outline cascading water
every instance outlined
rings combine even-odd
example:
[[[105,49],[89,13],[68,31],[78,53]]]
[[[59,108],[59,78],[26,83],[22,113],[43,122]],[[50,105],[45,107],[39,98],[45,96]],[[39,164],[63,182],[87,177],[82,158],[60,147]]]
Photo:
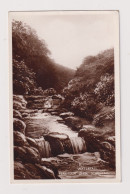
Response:
[[[39,151],[41,155],[41,157],[46,158],[51,157],[51,149],[50,145],[48,141],[45,141],[44,137],[37,139],[36,140]]]
[[[27,119],[27,135],[33,138],[37,139],[37,144],[42,158],[54,156],[65,153],[76,154],[82,153],[87,151],[85,141],[80,137],[78,137],[78,134],[70,129],[69,127],[65,125],[58,122],[58,120],[61,118],[57,116],[52,116],[51,114],[47,113],[42,113],[41,111],[37,111],[39,112],[35,114],[28,118]],[[43,136],[45,137],[39,138],[37,137],[39,136]],[[46,136],[48,133],[48,139],[47,136]]]
[[[26,136],[32,138],[36,141],[37,145],[37,149],[38,149],[41,155],[42,161],[47,164],[52,163],[56,164],[59,172],[59,177],[62,179],[93,178],[100,178],[104,176],[106,178],[115,177],[115,172],[107,170],[102,165],[99,161],[97,156],[93,153],[88,153],[84,139],[78,136],[78,132],[74,131],[63,122],[60,121],[65,121],[61,117],[57,116],[58,114],[50,114],[50,111],[45,113],[43,109],[44,105],[44,99],[39,102],[39,104],[34,105],[33,100],[29,102],[31,102],[33,106],[30,105],[31,110],[26,118]],[[93,167],[97,167],[94,170]],[[39,100],[41,98],[38,98],[38,102]],[[35,109],[40,109],[36,111]],[[34,113],[32,110],[34,109]]]
[[[82,153],[86,151],[86,145],[84,140],[80,137],[71,137],[70,139],[73,151],[74,154],[77,154]]]

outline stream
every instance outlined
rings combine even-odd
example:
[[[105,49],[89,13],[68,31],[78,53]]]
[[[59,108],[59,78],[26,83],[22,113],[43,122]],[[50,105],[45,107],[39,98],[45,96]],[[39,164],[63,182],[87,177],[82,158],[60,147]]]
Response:
[[[85,141],[80,137],[78,137],[78,133],[74,131],[73,131],[65,124],[64,123],[62,118],[58,116],[43,112],[42,110],[37,110],[39,111],[35,113],[31,113],[27,118],[26,116],[26,136],[31,137],[37,139],[37,142],[39,142],[39,146],[43,147],[42,152],[43,156],[42,158],[42,162],[51,162],[51,163],[56,165],[58,169],[59,173],[59,177],[62,179],[77,179],[108,178],[115,178],[115,171],[114,171],[107,166],[105,162],[100,159],[100,155],[98,152],[94,153],[91,153],[87,152],[87,147],[86,149]],[[68,142],[69,141],[63,141],[67,138],[68,138],[70,143],[70,145],[67,148]],[[55,155],[55,150],[58,154],[58,149],[60,150],[58,156],[56,153]],[[70,146],[71,144],[72,149],[72,151],[70,150]],[[52,147],[53,145],[53,149],[52,151]],[[56,145],[54,144],[57,143]]]

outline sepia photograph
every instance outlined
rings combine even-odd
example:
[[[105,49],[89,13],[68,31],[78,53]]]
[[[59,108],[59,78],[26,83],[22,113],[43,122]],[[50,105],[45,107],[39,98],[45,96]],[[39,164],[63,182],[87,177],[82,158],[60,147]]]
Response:
[[[23,182],[27,183],[32,181],[36,183],[49,181],[56,182],[120,182],[120,106],[119,73],[119,11],[34,11],[32,12],[9,12],[9,38],[10,90],[10,151],[11,181],[15,183]]]

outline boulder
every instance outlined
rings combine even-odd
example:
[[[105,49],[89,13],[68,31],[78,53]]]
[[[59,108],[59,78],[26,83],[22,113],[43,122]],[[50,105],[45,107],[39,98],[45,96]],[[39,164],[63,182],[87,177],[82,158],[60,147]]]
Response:
[[[56,110],[55,112],[51,112],[51,115],[58,115],[58,112]]]
[[[89,128],[84,129],[86,128],[80,130],[78,135],[84,139],[86,143],[88,153],[89,152],[100,152],[101,159],[105,160],[111,167],[115,168],[115,146],[113,145],[109,142],[106,140],[109,139],[110,137],[108,139],[109,132],[108,133],[106,129],[105,131],[101,129],[92,127],[87,127]]]
[[[22,116],[20,112],[16,110],[13,110],[13,117],[18,119],[22,119]]]
[[[22,146],[27,145],[27,143],[26,138],[24,134],[18,131],[14,131],[13,133],[14,139],[14,146]]]
[[[59,178],[58,173],[58,165],[52,164],[52,162],[43,160],[41,160],[41,165],[46,167],[47,168],[52,170],[53,171],[56,178]]]
[[[85,129],[85,131],[89,130],[94,131],[96,130],[95,126],[91,125],[83,125],[82,129]]]
[[[16,101],[13,101],[13,109],[16,110],[20,110],[18,111],[25,109],[25,107],[23,107],[21,103]]]
[[[31,173],[27,170],[23,164],[17,161],[15,161],[14,164],[14,179],[18,180],[17,179],[19,180],[26,179],[31,179],[32,177]]]
[[[22,95],[13,95],[13,101],[15,101],[21,103],[22,107],[26,108],[27,101],[26,101]]]
[[[45,140],[49,142],[50,143],[51,151],[52,155],[55,156],[56,156],[65,152],[63,141],[64,142],[67,138],[68,140],[68,136],[66,134],[56,133],[51,133],[49,134],[45,136],[44,135]]]
[[[22,112],[22,117],[24,117],[24,118],[29,116],[30,114],[25,112],[23,114]]]
[[[25,162],[26,160],[26,152],[25,148],[24,148],[20,146],[14,146],[14,160],[17,161],[21,161]]]
[[[26,124],[22,121],[16,118],[14,118],[13,121],[13,127],[14,131],[18,131],[24,134],[25,134],[25,132]]]
[[[30,147],[24,146],[23,148],[25,149],[26,153],[26,162],[37,163],[39,163],[41,158],[40,157],[39,151],[35,148],[34,147]]]
[[[14,146],[14,158],[15,160],[19,160],[25,163],[25,162],[28,163],[28,162],[31,163],[39,163],[40,161],[40,156],[39,152],[36,148],[32,147],[22,146],[24,147],[18,146]]]
[[[74,113],[70,112],[64,112],[66,113],[62,113],[61,112],[60,117],[64,118],[74,116]]]
[[[39,168],[41,172],[42,173],[43,173],[47,180],[48,179],[56,179],[56,178],[53,171],[51,169],[47,168],[44,166],[42,166],[38,164],[34,165]]]
[[[115,147],[111,144],[108,142],[102,142],[101,144],[101,148],[99,150],[101,159],[102,159],[108,162],[109,166],[113,168],[115,168]]]
[[[106,137],[106,141],[110,143],[115,147],[115,136],[111,136],[107,138]]]
[[[67,153],[72,154],[73,153],[73,149],[72,144],[70,138],[67,138],[62,141],[62,142],[64,149],[64,153]]]
[[[46,179],[46,178],[45,174],[42,173],[40,169],[36,166],[34,166],[36,165],[31,163],[27,163],[24,165],[26,169],[30,172],[31,172],[32,179]]]
[[[35,164],[37,165],[30,163],[22,164],[21,162],[15,161],[14,164],[14,179],[18,180],[29,179],[54,179],[56,178],[53,171],[51,169],[44,167],[46,166],[42,166],[38,164]]]
[[[51,132],[53,133],[50,133],[44,136],[44,137],[47,141],[53,139],[57,139],[64,140],[70,137],[67,135],[67,134],[55,132]]]
[[[84,139],[86,143],[87,151],[90,152],[98,152],[100,147],[101,147],[101,142],[103,142],[105,138],[104,139],[103,134],[101,130],[100,129],[88,127],[89,128],[84,128],[79,131],[78,136],[84,138]]]
[[[32,138],[28,137],[26,137],[26,139],[30,146],[35,147],[33,148],[38,148],[38,146],[36,140]]]

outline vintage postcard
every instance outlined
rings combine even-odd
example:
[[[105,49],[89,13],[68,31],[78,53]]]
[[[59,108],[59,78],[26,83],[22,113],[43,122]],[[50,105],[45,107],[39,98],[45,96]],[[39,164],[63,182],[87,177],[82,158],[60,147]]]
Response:
[[[10,93],[10,154],[11,183],[45,183],[49,182],[58,183],[71,183],[118,182],[121,180],[120,169],[120,107],[119,74],[119,11],[113,11],[31,11],[29,12],[9,12],[9,39]]]

